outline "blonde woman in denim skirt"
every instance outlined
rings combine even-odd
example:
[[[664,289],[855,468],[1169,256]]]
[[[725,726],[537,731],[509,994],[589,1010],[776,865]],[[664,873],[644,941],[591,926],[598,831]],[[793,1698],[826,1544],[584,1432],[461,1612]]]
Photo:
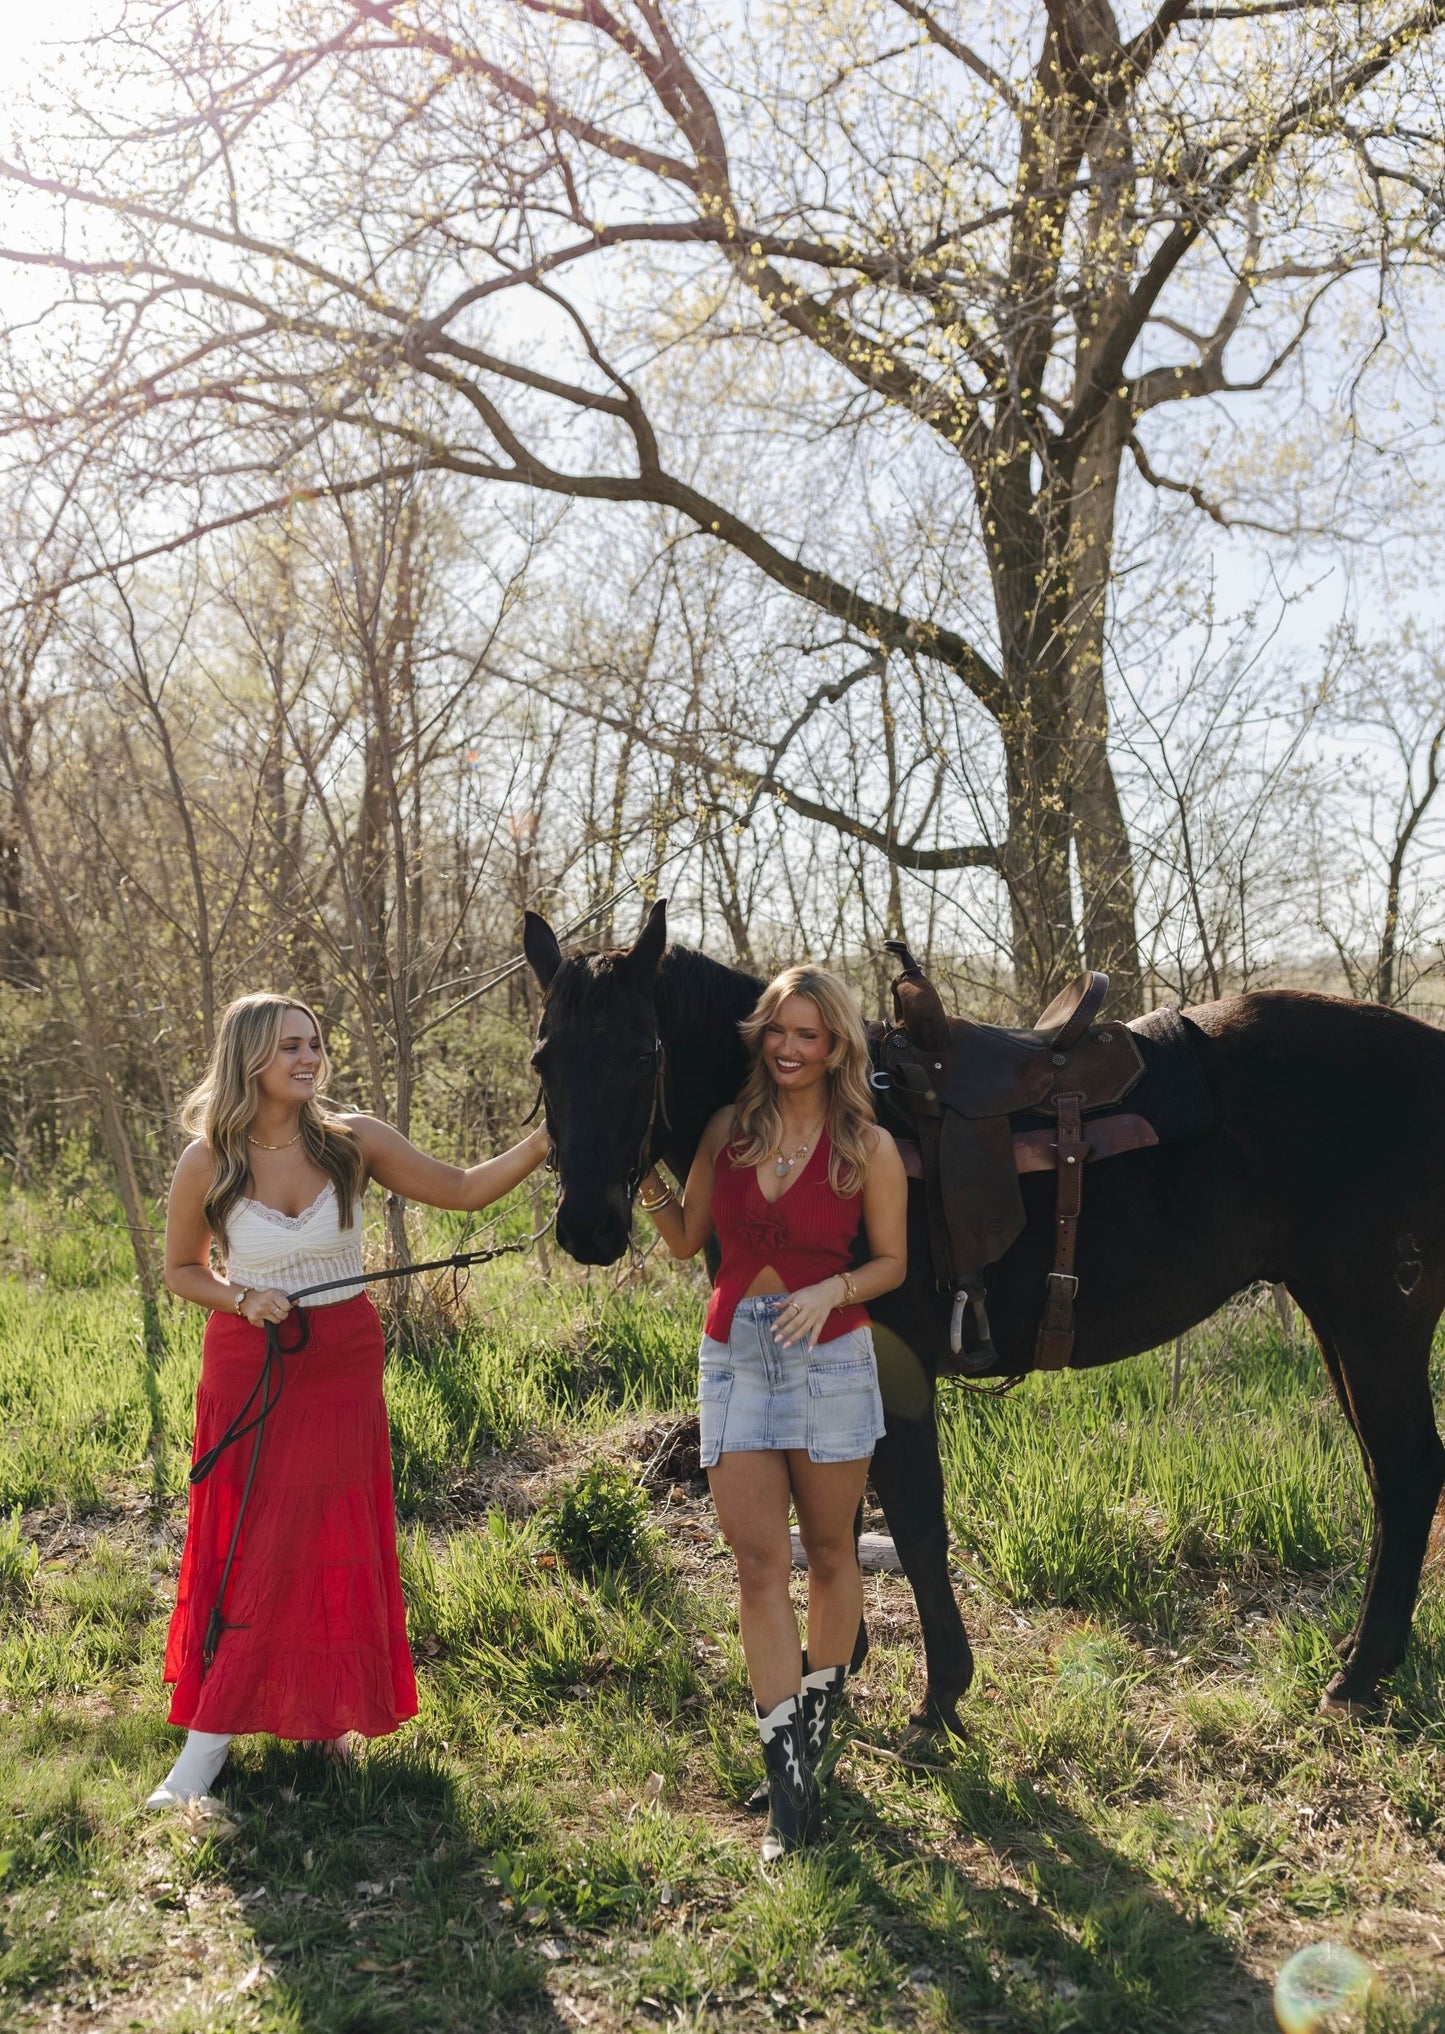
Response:
[[[642,1181],[640,1200],[674,1258],[690,1258],[716,1233],[722,1255],[701,1347],[701,1442],[718,1518],[738,1565],[741,1631],[768,1778],[769,1810],[761,1857],[768,1864],[813,1839],[820,1814],[815,1768],[828,1739],[862,1616],[863,1595],[853,1529],[874,1445],[885,1429],[866,1302],[902,1283],[906,1268],[906,1176],[893,1139],[873,1121],[866,1035],[855,995],[844,981],[820,969],[794,966],[770,983],[741,1029],[753,1063],[738,1100],[711,1119],[679,1199],[654,1171]],[[790,1504],[808,1557],[807,1648],[803,1651],[791,1599]]]

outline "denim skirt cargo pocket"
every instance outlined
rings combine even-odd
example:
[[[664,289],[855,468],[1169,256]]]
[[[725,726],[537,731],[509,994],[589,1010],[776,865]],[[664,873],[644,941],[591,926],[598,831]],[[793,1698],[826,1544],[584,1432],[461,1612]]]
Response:
[[[734,1385],[734,1373],[728,1362],[708,1361],[708,1345],[705,1341],[700,1373],[699,1398],[700,1463],[705,1468],[714,1465],[723,1448],[727,1425],[727,1412]],[[727,1353],[724,1345],[712,1344],[713,1349],[720,1349],[725,1360]]]
[[[871,1332],[864,1326],[817,1347],[808,1358],[808,1454],[814,1462],[853,1461],[870,1455],[885,1429]]]

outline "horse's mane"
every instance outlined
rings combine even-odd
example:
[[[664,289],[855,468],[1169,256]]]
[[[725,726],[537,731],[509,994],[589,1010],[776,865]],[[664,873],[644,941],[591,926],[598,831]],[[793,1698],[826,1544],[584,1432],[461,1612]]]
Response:
[[[730,1029],[752,1008],[763,985],[758,979],[685,946],[667,946],[658,965],[653,994],[660,1023],[696,1034],[714,1024]],[[610,1001],[629,956],[626,948],[586,952],[571,956],[554,977],[546,995],[549,1010],[557,1020],[586,1020]]]
[[[586,1018],[607,998],[609,990],[627,956],[625,949],[578,953],[568,957],[556,973],[547,989],[545,1000],[549,1013],[559,1019]]]
[[[659,965],[655,985],[655,1001],[662,1026],[694,1033],[713,1023],[730,1029],[752,1009],[764,984],[754,976],[714,960],[697,950],[682,946],[668,946]]]

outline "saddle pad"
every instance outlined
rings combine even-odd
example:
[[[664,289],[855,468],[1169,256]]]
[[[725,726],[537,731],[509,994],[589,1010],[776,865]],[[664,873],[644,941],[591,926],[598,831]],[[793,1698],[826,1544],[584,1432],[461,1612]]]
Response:
[[[1206,1134],[1217,1122],[1217,1111],[1195,1043],[1201,1034],[1179,1008],[1165,1006],[1127,1023],[1144,1060],[1144,1073],[1129,1094],[1125,1107],[1151,1124],[1161,1145],[1184,1141]],[[1029,1127],[1029,1117],[1015,1118],[1017,1128]],[[1116,1112],[1100,1112],[1105,1117]]]

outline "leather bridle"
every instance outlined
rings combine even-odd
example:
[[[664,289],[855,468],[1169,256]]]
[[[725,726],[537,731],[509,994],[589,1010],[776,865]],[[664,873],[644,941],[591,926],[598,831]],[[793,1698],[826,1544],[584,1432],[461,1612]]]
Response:
[[[633,1166],[627,1175],[626,1196],[630,1208],[645,1175],[653,1167],[652,1140],[659,1117],[665,1127],[671,1128],[665,1101],[666,1057],[661,1034],[656,1033],[653,1040],[654,1073],[652,1096],[647,1120]]]

